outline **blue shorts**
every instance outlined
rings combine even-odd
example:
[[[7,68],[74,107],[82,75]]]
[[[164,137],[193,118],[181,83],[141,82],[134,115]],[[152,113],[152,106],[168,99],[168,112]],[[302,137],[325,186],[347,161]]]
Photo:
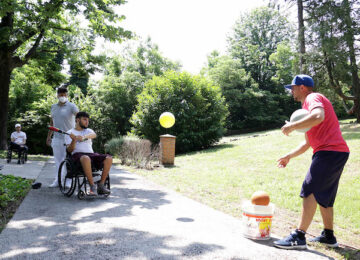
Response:
[[[302,186],[300,197],[304,198],[309,196],[309,195],[313,194],[318,204],[325,208],[329,207],[333,207],[338,187],[340,177],[342,173],[344,167],[349,157],[349,153],[344,152],[328,151],[317,151],[313,156],[311,165],[308,171]]]

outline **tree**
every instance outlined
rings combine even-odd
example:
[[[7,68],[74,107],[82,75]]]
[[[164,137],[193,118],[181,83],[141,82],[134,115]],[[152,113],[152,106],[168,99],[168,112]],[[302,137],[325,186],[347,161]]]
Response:
[[[144,87],[145,82],[149,80],[154,76],[162,76],[166,71],[173,70],[179,70],[181,65],[170,60],[163,56],[156,44],[153,43],[149,37],[146,41],[131,42],[131,46],[127,46],[121,54],[108,59],[105,68],[105,76],[99,83],[99,87],[96,93],[98,106],[102,108],[102,116],[112,118],[108,125],[109,131],[107,135],[111,137],[116,137],[122,134],[123,135],[130,131],[132,126],[129,120],[136,108],[137,102],[137,95],[141,93]]]
[[[71,35],[74,38],[80,37],[74,33],[75,25],[73,21],[75,16],[80,15],[88,22],[88,26],[85,36],[87,40],[86,44],[94,44],[94,40],[95,36],[99,35],[109,40],[116,41],[132,36],[130,32],[125,30],[117,25],[124,17],[116,14],[112,8],[116,5],[124,4],[125,0],[51,0],[47,1],[3,0],[0,3],[0,111],[0,149],[6,148],[6,136],[8,120],[9,90],[11,75],[15,68],[21,67],[27,63],[32,59],[45,59],[54,58],[59,49],[59,46],[64,46],[64,37]],[[75,51],[71,46],[67,46],[67,52]]]
[[[315,1],[308,1],[305,8],[309,17],[309,24],[312,35],[312,43],[315,48],[311,54],[313,62],[312,66],[314,71],[324,68],[328,78],[328,83],[339,96],[345,101],[352,100],[354,105],[350,112],[354,112],[359,123],[360,121],[360,87],[359,70],[357,62],[358,43],[356,39],[360,32],[360,22],[359,18],[360,8],[357,1],[343,0],[345,1],[327,1],[323,2]]]
[[[159,135],[167,133],[172,134],[176,136],[176,152],[184,152],[197,150],[206,148],[218,141],[222,136],[225,130],[224,126],[227,113],[227,109],[224,98],[222,97],[220,88],[204,77],[198,76],[193,76],[185,72],[181,73],[172,71],[168,71],[162,76],[154,76],[151,80],[147,82],[144,89],[138,97],[138,103],[136,111],[132,116],[131,121],[135,127],[134,132],[140,136],[148,139],[154,143],[159,143]],[[159,123],[159,116],[166,111],[170,111],[176,116],[176,122],[174,126],[167,130],[161,127]]]
[[[275,73],[276,69],[269,59],[271,54],[275,52],[278,44],[284,41],[288,41],[291,37],[293,32],[291,25],[287,20],[280,12],[269,7],[263,7],[255,9],[249,13],[242,15],[235,25],[232,34],[228,39],[229,45],[229,52],[232,57],[239,60],[246,72],[250,73],[255,82],[259,84],[259,88],[265,90],[274,91],[274,84],[271,80]]]

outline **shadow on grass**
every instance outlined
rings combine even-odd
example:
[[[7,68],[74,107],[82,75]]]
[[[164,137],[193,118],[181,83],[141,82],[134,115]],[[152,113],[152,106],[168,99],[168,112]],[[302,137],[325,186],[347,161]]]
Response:
[[[332,249],[339,254],[344,257],[344,259],[352,260],[356,260],[360,259],[360,250],[354,248],[344,247],[339,247],[339,248]]]

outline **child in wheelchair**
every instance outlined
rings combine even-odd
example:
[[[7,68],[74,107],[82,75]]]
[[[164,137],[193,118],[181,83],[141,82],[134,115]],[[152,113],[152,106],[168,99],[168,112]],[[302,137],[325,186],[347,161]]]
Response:
[[[17,123],[15,126],[16,131],[11,134],[11,141],[9,145],[7,158],[7,162],[10,163],[12,155],[12,152],[15,151],[18,153],[18,164],[23,163],[26,161],[28,148],[25,144],[26,144],[27,137],[25,132],[21,131],[21,125]]]
[[[105,187],[105,182],[108,176],[112,163],[112,158],[110,155],[95,153],[92,148],[92,139],[96,138],[96,133],[92,129],[88,128],[89,122],[89,115],[85,112],[78,112],[76,116],[76,127],[66,132],[70,135],[66,135],[65,142],[67,146],[67,150],[71,155],[72,158],[75,163],[80,163],[82,167],[84,173],[87,178],[90,185],[90,190],[87,195],[89,196],[106,195],[110,195],[110,190]],[[94,182],[92,174],[92,166],[95,168],[99,168],[103,167],[101,178],[97,185]]]

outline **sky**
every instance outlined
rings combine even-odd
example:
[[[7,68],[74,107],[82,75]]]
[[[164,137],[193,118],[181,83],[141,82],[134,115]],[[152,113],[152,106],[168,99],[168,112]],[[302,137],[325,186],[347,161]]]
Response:
[[[153,43],[157,44],[161,53],[166,57],[174,61],[179,61],[183,66],[183,70],[196,74],[200,72],[200,70],[206,63],[207,57],[213,50],[217,50],[224,54],[226,50],[227,44],[226,40],[240,14],[257,7],[266,5],[268,1],[264,0],[157,0],[129,0],[126,4],[118,7],[117,12],[126,16],[126,19],[120,24],[123,28],[134,32],[144,40],[150,35]],[[99,50],[109,49],[114,50],[119,49],[118,47],[108,43],[100,43],[98,45]]]

